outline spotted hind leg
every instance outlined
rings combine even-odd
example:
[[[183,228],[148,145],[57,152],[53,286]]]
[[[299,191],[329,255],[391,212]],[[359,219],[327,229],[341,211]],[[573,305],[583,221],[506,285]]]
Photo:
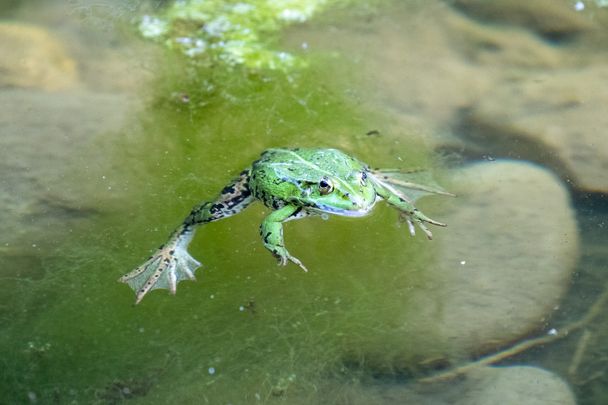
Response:
[[[225,187],[215,200],[202,203],[195,207],[184,221],[170,236],[167,242],[158,249],[148,260],[131,272],[121,277],[119,281],[128,284],[136,293],[136,304],[140,302],[147,293],[155,289],[167,289],[174,295],[179,282],[186,279],[195,280],[194,272],[201,264],[188,253],[188,246],[193,237],[197,226],[231,216],[246,208],[253,200],[248,184],[250,171],[249,169],[242,172],[237,180]]]

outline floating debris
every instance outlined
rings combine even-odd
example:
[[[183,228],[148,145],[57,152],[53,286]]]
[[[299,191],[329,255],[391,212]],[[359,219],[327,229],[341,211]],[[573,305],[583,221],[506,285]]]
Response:
[[[272,40],[281,29],[289,25],[307,21],[314,15],[332,6],[353,2],[354,0],[272,0],[245,1],[229,5],[220,0],[191,0],[175,2],[159,16],[144,15],[139,22],[139,30],[144,37],[162,41],[171,48],[180,50],[189,57],[198,58],[212,62],[221,62],[230,65],[243,65],[250,68],[278,70],[285,70],[304,65],[303,61],[288,52],[272,50]]]

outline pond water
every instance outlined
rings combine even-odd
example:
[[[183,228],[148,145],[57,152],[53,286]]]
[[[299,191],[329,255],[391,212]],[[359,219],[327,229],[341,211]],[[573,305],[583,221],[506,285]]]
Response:
[[[608,274],[608,142],[606,137],[608,6],[600,1],[505,1],[449,0],[294,2],[207,2],[213,20],[202,23],[167,1],[31,1],[2,3],[0,30],[0,190],[2,234],[0,241],[0,351],[2,403],[133,403],[288,404],[519,403],[599,404],[608,402]],[[196,282],[179,283],[175,297],[164,290],[150,292],[137,306],[132,289],[116,280],[142,263],[199,202],[211,199],[266,149],[280,147],[339,148],[374,167],[421,171],[420,178],[456,194],[455,198],[436,195],[417,200],[416,206],[448,227],[431,226],[432,242],[419,231],[413,238],[394,210],[382,202],[365,218],[313,217],[285,224],[285,246],[310,269],[306,274],[293,264],[278,267],[259,237],[259,225],[270,210],[258,202],[236,216],[201,227],[188,250],[201,263]],[[163,23],[171,28],[160,38],[149,38]],[[234,39],[235,18],[248,35]]]

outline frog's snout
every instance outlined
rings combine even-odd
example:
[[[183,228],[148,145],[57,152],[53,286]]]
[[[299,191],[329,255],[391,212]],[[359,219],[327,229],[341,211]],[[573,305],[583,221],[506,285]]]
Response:
[[[351,198],[351,200],[353,207],[359,210],[359,209],[363,209],[365,206],[366,205],[364,200],[361,198],[357,197],[355,198]]]

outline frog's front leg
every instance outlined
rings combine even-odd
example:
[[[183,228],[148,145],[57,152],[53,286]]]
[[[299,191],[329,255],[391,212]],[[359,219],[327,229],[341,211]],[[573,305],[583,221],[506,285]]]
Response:
[[[187,252],[188,246],[193,237],[197,226],[231,216],[243,210],[254,200],[248,184],[250,173],[249,169],[242,172],[239,177],[231,184],[225,187],[215,200],[202,203],[195,207],[182,223],[170,236],[167,242],[163,245],[143,264],[131,272],[123,276],[118,280],[129,285],[136,292],[136,304],[140,302],[149,291],[156,289],[168,289],[175,295],[177,283],[185,279],[195,280],[194,272],[201,264]]]
[[[385,200],[388,204],[393,206],[400,211],[400,218],[406,221],[411,235],[415,235],[415,224],[425,233],[428,239],[432,239],[433,237],[432,233],[424,223],[429,223],[435,225],[444,227],[447,226],[446,224],[436,221],[428,217],[417,208],[415,207],[413,202],[404,194],[386,182],[382,181],[376,177],[372,177],[372,181],[374,181],[377,194]]]
[[[263,239],[264,245],[279,261],[279,265],[285,265],[290,261],[302,268],[306,272],[309,270],[302,264],[300,260],[292,256],[287,250],[284,245],[283,230],[283,222],[303,217],[305,213],[302,208],[294,205],[286,205],[268,215],[263,221],[260,227],[260,234]]]

